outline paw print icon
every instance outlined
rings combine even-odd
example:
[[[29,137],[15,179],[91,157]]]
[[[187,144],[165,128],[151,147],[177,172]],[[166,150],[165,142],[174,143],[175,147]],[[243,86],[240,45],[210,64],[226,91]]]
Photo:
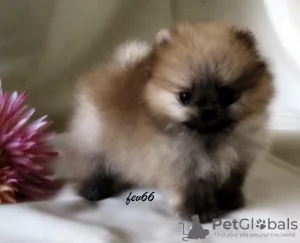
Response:
[[[266,228],[266,221],[264,220],[258,219],[260,220],[256,220],[256,228],[258,228],[262,230],[262,229]]]

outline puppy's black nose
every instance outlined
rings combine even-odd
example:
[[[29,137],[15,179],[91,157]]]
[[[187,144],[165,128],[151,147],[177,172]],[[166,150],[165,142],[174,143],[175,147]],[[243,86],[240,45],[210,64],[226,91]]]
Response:
[[[199,113],[200,120],[204,123],[202,124],[208,124],[212,122],[216,119],[218,114],[216,109],[212,108],[204,108],[200,110]]]

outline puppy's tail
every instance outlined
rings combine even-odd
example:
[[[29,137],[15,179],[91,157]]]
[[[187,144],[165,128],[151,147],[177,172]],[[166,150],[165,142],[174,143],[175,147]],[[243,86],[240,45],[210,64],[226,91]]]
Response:
[[[134,67],[148,56],[152,49],[151,45],[146,42],[142,41],[141,41],[131,40],[133,41],[128,41],[118,47],[115,52],[113,56],[113,60],[122,67]]]

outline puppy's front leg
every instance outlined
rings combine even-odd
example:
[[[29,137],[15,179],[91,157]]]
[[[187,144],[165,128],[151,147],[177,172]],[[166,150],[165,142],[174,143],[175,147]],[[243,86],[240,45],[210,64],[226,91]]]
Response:
[[[114,184],[115,182],[113,177],[109,175],[104,174],[100,172],[95,172],[94,174],[89,177],[84,181],[82,183],[79,187],[79,192],[78,190],[79,195],[86,199],[90,201],[96,201],[104,199],[112,196],[116,193],[114,189]]]
[[[240,208],[244,205],[244,201],[243,188],[244,183],[247,172],[247,168],[242,167],[244,168],[239,168],[235,169],[232,171],[230,176],[219,188],[217,192],[217,199],[218,205],[221,209],[225,211],[229,211],[234,210]]]
[[[181,188],[177,191],[173,191],[173,193],[170,199],[179,215],[182,217],[185,217],[191,215],[198,215],[200,219],[201,223],[205,223],[210,222],[215,218],[219,216],[219,211],[216,200],[215,194],[216,188],[214,183],[208,182],[202,179],[195,179],[186,184],[186,188]]]
[[[79,195],[86,199],[90,201],[96,201],[111,197],[117,194],[126,189],[131,185],[122,181],[116,175],[109,171],[107,169],[105,165],[106,162],[103,156],[97,158],[102,161],[97,161],[97,167],[79,186],[78,191]]]
[[[185,194],[185,201],[184,206],[185,210],[191,214],[196,214],[199,216],[201,223],[211,222],[214,218],[218,217],[219,213],[220,213],[217,204],[215,196],[216,185],[214,183],[206,181],[202,179],[198,179],[195,181],[190,183]]]

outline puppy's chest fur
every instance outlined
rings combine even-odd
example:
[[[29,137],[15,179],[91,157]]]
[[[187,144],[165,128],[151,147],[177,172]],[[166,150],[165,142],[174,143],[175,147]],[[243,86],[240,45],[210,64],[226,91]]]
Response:
[[[165,132],[160,132],[147,126],[147,129],[132,128],[128,127],[114,129],[109,129],[109,131],[118,131],[118,134],[111,133],[103,133],[103,137],[102,152],[110,158],[110,163],[114,163],[112,167],[131,180],[142,178],[141,180],[154,183],[167,173],[173,173],[175,177],[193,177],[222,182],[229,176],[232,169],[237,169],[251,162],[264,147],[264,143],[262,137],[257,134],[259,127],[252,129],[242,129],[243,133],[236,131],[227,136],[217,138],[213,145],[207,147],[207,140],[200,136],[191,135],[188,131],[184,130],[173,133]],[[252,130],[256,130],[254,134]]]

